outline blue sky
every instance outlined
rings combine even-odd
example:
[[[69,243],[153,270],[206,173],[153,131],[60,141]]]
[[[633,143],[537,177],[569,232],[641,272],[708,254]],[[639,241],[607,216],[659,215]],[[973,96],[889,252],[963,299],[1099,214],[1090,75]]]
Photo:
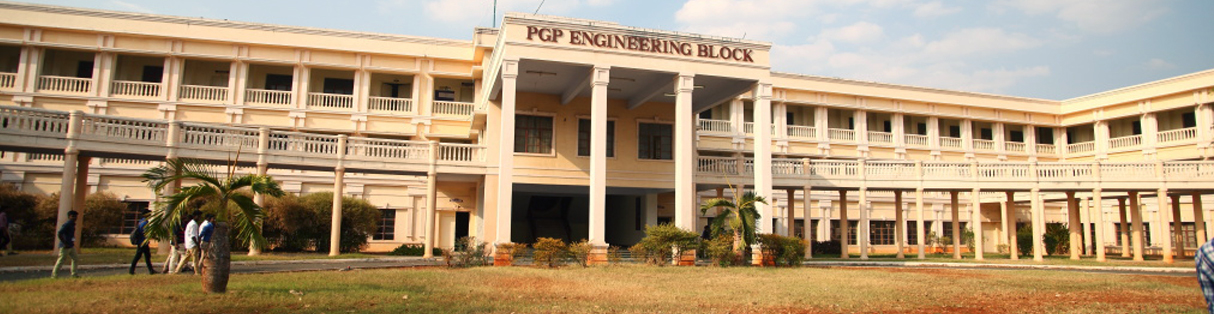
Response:
[[[772,67],[777,71],[1060,100],[1214,68],[1214,17],[1214,0],[996,0],[992,1],[874,0],[498,0],[498,18],[506,11],[548,14],[613,21],[626,25],[772,41]],[[491,26],[493,0],[372,0],[356,1],[272,0],[250,1],[214,0],[42,0],[26,2],[172,15],[461,39],[470,39],[473,26]]]

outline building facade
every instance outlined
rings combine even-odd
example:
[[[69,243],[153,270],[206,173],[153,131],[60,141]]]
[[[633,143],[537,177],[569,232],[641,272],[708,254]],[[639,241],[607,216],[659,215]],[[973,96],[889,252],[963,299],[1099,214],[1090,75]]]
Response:
[[[148,206],[158,197],[141,183],[137,175],[169,157],[223,161],[238,155],[242,171],[271,174],[293,193],[327,191],[362,198],[382,208],[380,228],[367,249],[382,252],[410,242],[450,248],[458,237],[473,236],[490,243],[531,242],[538,236],[590,241],[599,247],[632,245],[644,235],[644,226],[667,222],[698,232],[714,213],[699,211],[700,201],[749,189],[772,200],[761,207],[760,231],[841,241],[852,254],[923,252],[928,237],[971,228],[980,254],[1019,249],[1040,258],[1041,248],[1016,248],[1014,229],[1062,222],[1071,229],[1075,254],[1130,256],[1188,254],[1209,235],[1201,197],[1214,187],[1214,163],[1204,161],[1214,152],[1214,69],[1062,101],[1005,96],[777,72],[769,66],[770,43],[624,26],[609,22],[510,13],[498,28],[476,28],[470,41],[213,20],[0,2],[0,157],[0,180],[30,192],[61,192],[61,212],[79,205],[84,194],[107,190],[135,207]]]

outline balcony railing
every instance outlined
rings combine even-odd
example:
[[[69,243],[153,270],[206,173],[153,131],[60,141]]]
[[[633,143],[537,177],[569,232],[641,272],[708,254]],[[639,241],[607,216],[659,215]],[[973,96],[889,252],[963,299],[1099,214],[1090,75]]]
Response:
[[[1026,152],[1026,147],[1027,147],[1026,143],[1018,142],[1004,142],[1004,150],[1011,152],[1022,152],[1020,153]]]
[[[926,135],[912,134],[906,134],[905,137],[906,144],[909,146],[914,146],[925,147],[929,146],[929,142],[930,138]]]
[[[6,73],[0,72],[0,88],[10,89],[15,87],[16,77],[16,73]]]
[[[369,96],[368,110],[372,112],[399,113],[414,113],[413,99],[403,98],[382,97],[374,96]]]
[[[110,95],[113,96],[128,96],[150,98],[160,97],[161,83],[157,82],[127,81],[113,81],[111,86]]]
[[[1056,154],[1057,147],[1053,144],[1036,144],[1036,152],[1040,154]]]
[[[1091,152],[1095,150],[1095,142],[1083,142],[1079,143],[1067,144],[1067,153],[1082,153]]]
[[[147,143],[164,144],[167,135],[168,124],[162,121],[125,118],[101,115],[85,115],[82,120],[80,135],[83,138],[109,141],[125,144]]]
[[[192,146],[200,148],[215,147],[239,147],[242,151],[251,153],[256,151],[259,138],[259,131],[255,129],[231,127],[215,125],[191,124],[183,124],[181,143],[186,146]]]
[[[1164,131],[1157,133],[1157,143],[1164,143],[1187,140],[1193,139],[1197,137],[1197,127],[1189,127],[1191,128],[1186,128]]]
[[[474,108],[474,104],[465,102],[443,101],[433,101],[433,114],[437,116],[469,117],[473,114]]]
[[[744,132],[747,134],[753,134],[754,124],[753,122],[744,122]],[[772,134],[774,135],[776,131],[776,126],[773,122],[770,129]]]
[[[844,129],[828,128],[828,136],[830,140],[834,141],[838,141],[855,142],[855,131],[850,129]]]
[[[213,102],[222,102],[227,100],[228,96],[228,87],[189,85],[181,85],[178,97],[181,99],[194,100],[199,100]]]
[[[869,143],[876,143],[893,144],[893,135],[892,133],[873,131],[867,131],[868,139]]]
[[[940,137],[940,146],[946,148],[954,148],[959,149],[963,147],[962,140],[961,138],[945,137]]]
[[[340,94],[331,94],[327,93],[309,92],[308,107],[311,108],[336,109],[354,109],[354,99],[352,95]]]
[[[484,162],[483,154],[485,150],[484,146],[469,144],[441,143],[439,146],[438,160],[443,161],[466,162]]]
[[[973,148],[976,150],[984,150],[988,151],[995,150],[995,144],[993,140],[977,139],[973,139]]]
[[[699,119],[698,122],[700,131],[708,132],[729,133],[733,133],[732,126],[732,122],[728,120]]]
[[[292,102],[292,93],[288,91],[270,90],[256,89],[246,89],[245,103],[265,104],[282,105],[290,105]]]
[[[429,142],[415,141],[406,141],[358,137],[349,137],[347,144],[347,154],[351,156],[359,156],[377,159],[418,160],[429,160],[430,146]]]
[[[1132,135],[1130,136],[1126,136],[1109,139],[1109,149],[1115,149],[1132,147],[1136,147],[1141,145],[1142,135]]]
[[[44,75],[39,77],[37,88],[40,91],[64,92],[69,93],[78,93],[82,94],[90,91],[92,79],[88,78],[53,76]]]
[[[699,172],[704,173],[729,174],[738,174],[738,159],[730,157],[700,156],[697,167]]]
[[[815,127],[810,126],[788,125],[787,127],[788,137],[805,138],[816,138],[816,131]]]

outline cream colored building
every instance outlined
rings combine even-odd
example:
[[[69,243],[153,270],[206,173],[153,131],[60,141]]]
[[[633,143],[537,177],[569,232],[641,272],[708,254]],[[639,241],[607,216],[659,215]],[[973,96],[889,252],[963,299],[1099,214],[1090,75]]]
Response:
[[[776,72],[770,70],[770,43],[624,26],[610,22],[510,13],[499,28],[476,28],[468,41],[0,2],[0,180],[33,192],[62,192],[63,213],[88,192],[109,191],[138,207],[157,199],[140,181],[137,174],[169,157],[226,160],[240,152],[243,171],[270,173],[294,194],[327,191],[363,198],[384,209],[380,229],[368,249],[381,252],[409,242],[451,247],[457,237],[472,236],[491,243],[530,242],[539,236],[589,240],[598,245],[631,245],[643,236],[643,227],[665,221],[698,232],[708,221],[697,209],[701,199],[730,195],[727,185],[740,185],[772,200],[761,208],[760,231],[843,239],[852,253],[922,252],[925,233],[951,234],[958,220],[973,229],[982,252],[1007,250],[1013,224],[1068,223],[1081,253],[1133,255],[1191,252],[1208,234],[1200,196],[1214,187],[1214,163],[1207,162],[1214,139],[1214,69],[1062,101],[985,94]],[[1159,241],[1175,233],[1178,241]]]

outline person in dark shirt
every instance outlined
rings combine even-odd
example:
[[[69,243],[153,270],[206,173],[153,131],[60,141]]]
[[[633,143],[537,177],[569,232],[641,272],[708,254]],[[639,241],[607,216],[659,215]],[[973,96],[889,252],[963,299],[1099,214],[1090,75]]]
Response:
[[[156,273],[150,261],[151,257],[150,248],[149,244],[146,240],[145,228],[148,222],[146,216],[148,212],[147,210],[142,210],[139,215],[146,217],[138,222],[135,232],[131,235],[136,238],[132,241],[137,244],[137,248],[135,256],[129,268],[129,274],[134,275],[135,273],[135,268],[140,257],[143,256],[150,275]]]
[[[68,212],[68,221],[61,226],[57,232],[57,236],[60,242],[59,249],[59,256],[52,272],[52,278],[58,278],[58,271],[65,258],[71,258],[71,264],[70,269],[72,278],[79,278],[77,271],[78,257],[74,249],[75,232],[78,213],[74,210]]]

